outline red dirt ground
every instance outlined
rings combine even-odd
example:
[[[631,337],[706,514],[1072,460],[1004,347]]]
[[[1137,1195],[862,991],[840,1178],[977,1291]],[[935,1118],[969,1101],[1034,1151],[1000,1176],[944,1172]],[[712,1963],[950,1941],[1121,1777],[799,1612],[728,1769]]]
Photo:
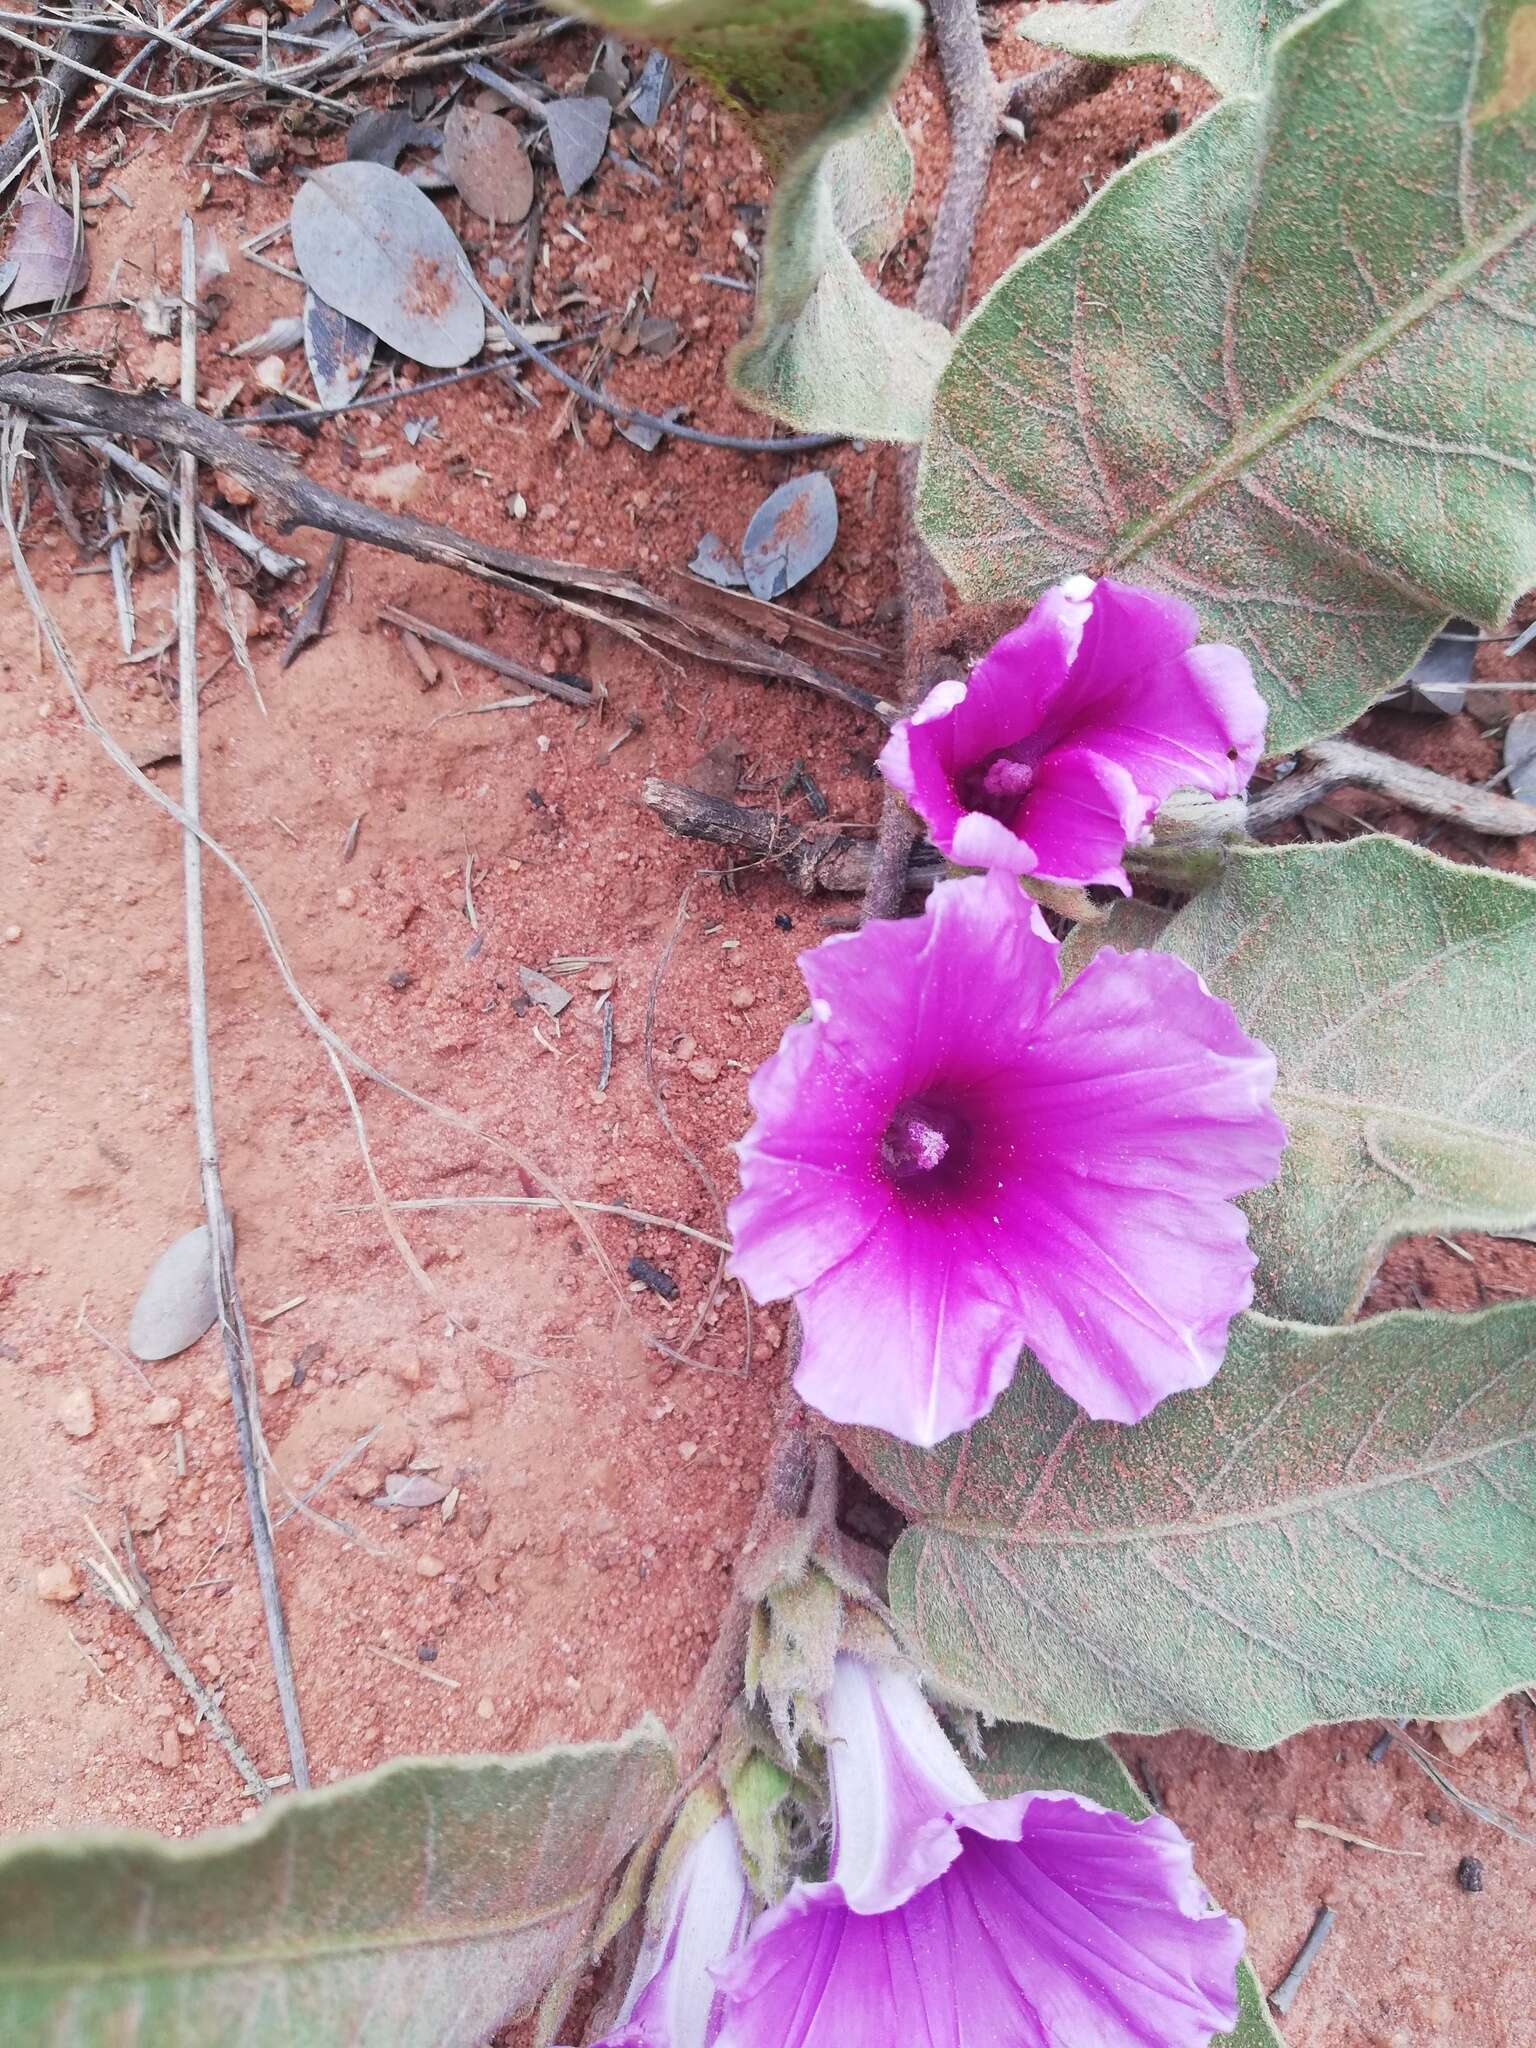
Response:
[[[675,1713],[707,1649],[760,1475],[784,1318],[759,1315],[750,1348],[733,1292],[722,1290],[682,1368],[644,1347],[643,1332],[683,1342],[710,1296],[715,1252],[668,1229],[594,1222],[621,1280],[610,1289],[568,1217],[458,1206],[399,1217],[436,1297],[424,1294],[379,1226],[345,1104],[227,875],[208,885],[212,1037],[224,1164],[277,1472],[301,1493],[369,1431],[367,1448],[313,1503],[356,1535],[297,1516],[277,1539],[316,1782],[404,1753],[504,1748],[615,1733],[645,1708]],[[299,981],[331,1025],[379,1067],[539,1162],[575,1197],[629,1202],[712,1235],[719,1213],[660,1125],[642,1070],[644,1008],[686,893],[688,911],[657,996],[654,1045],[672,1119],[727,1194],[749,1073],[803,1004],[794,960],[827,909],[760,875],[727,894],[637,804],[646,774],[682,779],[711,748],[738,744],[745,787],[770,790],[804,759],[839,817],[872,820],[871,730],[807,692],[650,656],[443,572],[352,548],[321,641],[284,672],[276,660],[305,576],[251,618],[264,717],[204,604],[205,816],[269,903]],[[8,1670],[0,1706],[0,1819],[6,1830],[122,1823],[183,1835],[242,1812],[239,1783],[134,1630],[93,1594],[65,1609],[38,1600],[35,1575],[132,1519],[156,1602],[265,1770],[282,1769],[281,1740],[215,1341],[147,1371],[153,1391],[181,1402],[179,1426],[148,1426],[149,1392],[114,1350],[149,1264],[201,1215],[186,1074],[180,852],[172,825],[121,778],[77,720],[9,574],[0,577],[3,1112],[0,1613]],[[1286,2026],[1292,2048],[1525,2048],[1536,2036],[1510,1964],[1536,1907],[1530,1850],[1459,1812],[1399,1750],[1369,1764],[1374,1727],[1321,1730],[1255,1758],[1188,1736],[1134,1745],[1222,1900],[1246,1918],[1261,1979],[1278,1980],[1324,1900],[1340,1918]],[[662,578],[710,527],[735,542],[757,500],[800,464],[674,445],[648,457],[603,430],[553,438],[561,400],[538,379],[540,411],[476,383],[326,430],[308,473],[356,491],[381,467],[421,466],[410,509],[499,540]],[[613,379],[623,396],[738,432],[763,431],[723,390],[723,363],[751,302],[696,275],[742,271],[730,232],[766,194],[761,165],[692,88],[634,149],[670,178],[684,124],[691,140],[676,204],[607,170],[577,203],[548,196],[540,303],[573,285],[610,310],[655,266],[655,310],[679,320],[688,347],[664,365],[631,358]],[[973,289],[1068,217],[1129,144],[1161,140],[1163,109],[1199,105],[1198,87],[1143,71],[998,154]],[[140,761],[174,752],[173,662],[123,663],[105,578],[89,574],[41,500],[26,538],[97,711]],[[825,456],[842,512],[837,549],[793,601],[805,613],[881,638],[892,615],[893,462],[844,447]],[[90,226],[96,297],[120,258],[170,283],[178,214],[208,174],[181,168],[182,138],[135,128]],[[368,1083],[359,1092],[379,1173],[395,1198],[526,1192],[507,1155]],[[446,654],[432,689],[378,612],[399,603],[476,639],[597,678],[612,699],[602,722],[555,703],[465,715],[516,688]],[[1396,1252],[1373,1304],[1533,1291],[1536,1251],[1479,1246],[1475,1268],[1436,1243]],[[201,371],[205,399],[252,367],[216,353],[298,306],[296,288],[236,258]],[[1499,765],[1480,722],[1375,714],[1367,738],[1473,780]],[[1536,1787],[1508,1705],[1451,1774],[1531,1823]],[[226,245],[284,217],[294,186],[281,165],[259,188],[216,172],[196,217]],[[921,167],[914,223],[927,217],[943,164],[943,96],[924,68],[901,98]],[[460,1489],[453,1520],[371,1507],[383,1475],[413,1462]],[[70,338],[123,349],[130,372],[159,376],[164,353],[127,314],[77,319]],[[174,578],[152,543],[135,579],[142,645],[170,625]],[[518,967],[557,968],[575,1000],[556,1027],[521,1001]],[[1488,848],[1443,829],[1438,850],[1533,870],[1530,846]],[[621,1277],[636,1250],[677,1278],[672,1306]],[[1415,836],[1425,821],[1343,796],[1335,807]],[[1038,60],[998,8],[1000,73]],[[612,990],[613,1078],[601,1094],[599,995]],[[221,117],[198,158],[243,162],[236,129]],[[59,1404],[88,1390],[91,1433],[66,1434]],[[915,233],[887,274],[899,294],[922,262]],[[1403,1853],[1387,1854],[1296,1827],[1301,1815]],[[1457,1888],[1460,1857],[1484,1861],[1481,1893]],[[413,450],[400,433],[413,413],[439,423]],[[294,546],[318,567],[324,541],[302,532]],[[554,76],[587,48],[569,38]]]

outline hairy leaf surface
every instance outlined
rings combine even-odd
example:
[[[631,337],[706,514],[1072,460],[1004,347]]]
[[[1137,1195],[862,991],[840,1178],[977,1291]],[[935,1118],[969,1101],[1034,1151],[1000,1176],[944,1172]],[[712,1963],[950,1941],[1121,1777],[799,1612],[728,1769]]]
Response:
[[[24,1842],[0,1854],[0,2040],[75,2048],[197,2048],[243,2040],[315,2048],[356,2040],[406,2048],[477,2048],[502,2021],[532,2005],[584,1932],[602,1886],[664,1806],[674,1781],[671,1747],[658,1723],[644,1723],[616,1743],[550,1749],[528,1757],[403,1760],[341,1785],[274,1803],[257,1821],[181,1844],[129,1833],[85,1833]]]
[[[1073,1736],[1192,1727],[1242,1747],[1265,1747],[1308,1725],[1373,1716],[1453,1717],[1476,1713],[1536,1672],[1536,1304],[1522,1301],[1471,1316],[1401,1311],[1338,1330],[1239,1317],[1224,1368],[1208,1388],[1173,1396],[1133,1430],[1088,1421],[1028,1357],[990,1418],[929,1453],[865,1432],[848,1442],[874,1483],[914,1520],[891,1556],[891,1603],[943,1691],[1003,1718],[1032,1720]]]
[[[1098,567],[1175,592],[1198,607],[1207,635],[1243,646],[1270,707],[1269,746],[1278,752],[1339,729],[1404,672],[1449,613],[1496,625],[1536,575],[1536,72],[1530,0],[1341,0],[1298,22],[1278,41],[1262,87],[1227,100],[1175,142],[1146,155],[1112,180],[1068,228],[1017,262],[964,324],[935,399],[919,502],[923,532],[967,598],[1028,598],[1065,573]]]
[[[1451,1230],[1524,1230],[1536,1225],[1536,886],[1522,879],[1445,861],[1390,837],[1368,837],[1341,845],[1234,851],[1219,883],[1188,903],[1155,943],[1189,962],[1279,1060],[1276,1106],[1290,1134],[1279,1178],[1244,1200],[1258,1257],[1256,1305],[1270,1313],[1321,1323],[1355,1312],[1388,1245],[1402,1234]]]
[[[753,329],[731,358],[732,386],[743,399],[804,431],[834,431],[886,440],[915,441],[924,433],[933,389],[951,344],[945,329],[883,299],[859,267],[886,254],[899,232],[912,181],[912,158],[886,102],[910,61],[922,17],[912,0],[582,0],[578,11],[608,27],[668,49],[743,118],[777,173],[778,186],[765,237]]]
[[[985,1731],[986,1761],[976,1772],[989,1798],[1004,1798],[1028,1790],[1063,1790],[1138,1819],[1144,1819],[1152,1809],[1112,1749],[1101,1741],[1076,1741],[1029,1724],[1005,1723]],[[1240,1965],[1238,1980],[1240,2019],[1234,2031],[1216,2037],[1212,2048],[1282,2048],[1281,2039],[1270,2019],[1261,1986],[1249,1962]]]
[[[1266,61],[1282,31],[1316,4],[1316,0],[1109,0],[1107,5],[1087,5],[1081,0],[1055,0],[1024,15],[1019,32],[1034,40],[1080,56],[1114,62],[1146,60],[1174,63],[1199,72],[1224,93],[1248,90],[1259,84]]]

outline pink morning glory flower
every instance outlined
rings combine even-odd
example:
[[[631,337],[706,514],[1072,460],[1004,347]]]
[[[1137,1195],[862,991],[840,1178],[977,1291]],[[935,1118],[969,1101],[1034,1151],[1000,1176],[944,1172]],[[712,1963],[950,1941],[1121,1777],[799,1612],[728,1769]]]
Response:
[[[965,681],[940,681],[910,718],[896,725],[879,759],[880,770],[925,821],[939,850],[960,865],[1003,869],[1072,884],[1108,883],[1130,892],[1121,862],[1124,848],[1146,838],[1156,807],[1177,788],[1228,798],[1242,793],[1259,756],[1267,713],[1244,656],[1230,645],[1197,645],[1198,620],[1187,604],[1147,590],[1079,575],[1045,592],[1021,624],[993,645]]]
[[[1243,1944],[1243,1927],[1214,1908],[1195,1876],[1189,1846],[1172,1822],[1158,1815],[1138,1822],[1066,1793],[1038,1792],[987,1802],[911,1679],[843,1655],[825,1708],[835,1829],[829,1882],[800,1885],[758,1922],[743,1950],[717,1972],[729,1997],[718,2048],[1146,2048],[1204,2048],[1237,2018],[1236,1971]]]
[[[1230,1318],[1251,1301],[1253,1256],[1235,1196],[1274,1177],[1285,1134],[1270,1105],[1275,1062],[1188,966],[1170,956],[1103,949],[1064,991],[1058,991],[1058,946],[1012,877],[996,872],[939,885],[920,918],[872,923],[800,956],[812,1013],[754,1073],[748,1094],[756,1119],[739,1148],[742,1188],[729,1207],[733,1271],[760,1302],[795,1297],[804,1335],[795,1385],[806,1402],[836,1422],[874,1427],[927,1447],[985,1415],[1009,1381],[1026,1344],[1055,1382],[1094,1418],[1135,1422],[1172,1391],[1205,1384],[1221,1366]]]
[[[733,1821],[721,1816],[687,1850],[666,1896],[661,1922],[647,1935],[616,2027],[595,2048],[715,2048],[724,2022],[724,1995],[713,1973],[743,1941],[753,1916],[753,1902]]]

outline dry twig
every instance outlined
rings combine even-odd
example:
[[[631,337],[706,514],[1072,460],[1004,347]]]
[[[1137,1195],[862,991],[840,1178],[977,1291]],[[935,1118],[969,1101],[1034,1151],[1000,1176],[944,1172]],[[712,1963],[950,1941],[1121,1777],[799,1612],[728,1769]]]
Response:
[[[199,1719],[205,1721],[231,1758],[232,1763],[253,1797],[264,1804],[270,1795],[269,1785],[237,1738],[216,1698],[204,1688],[186,1663],[156,1612],[148,1587],[136,1565],[118,1559],[87,1516],[87,1523],[102,1553],[102,1561],[87,1557],[84,1562],[110,1601],[136,1625],[195,1704]]]
[[[747,862],[776,865],[802,894],[828,893],[863,894],[868,887],[876,851],[875,843],[830,826],[800,826],[780,812],[746,806],[651,776],[642,784],[642,801],[677,835],[731,849]],[[916,846],[912,851],[904,888],[929,889],[943,876],[943,859],[929,846]]]
[[[1301,766],[1249,804],[1247,823],[1251,836],[1258,837],[1345,786],[1363,787],[1385,795],[1405,808],[1444,819],[1488,836],[1519,838],[1536,832],[1536,807],[1342,739],[1332,739],[1302,749]]]
[[[178,671],[182,807],[188,820],[183,836],[189,1032],[194,1111],[202,1190],[210,1237],[221,1332],[259,1584],[294,1784],[307,1788],[309,1775],[266,1501],[257,1462],[251,1408],[254,1369],[233,1262],[233,1236],[224,1199],[214,1107],[208,1027],[200,812],[199,687],[196,650],[198,542],[197,468],[195,455],[185,451],[180,460],[178,519]],[[183,214],[181,260],[181,387],[184,404],[196,396],[197,347],[195,234],[190,217]]]

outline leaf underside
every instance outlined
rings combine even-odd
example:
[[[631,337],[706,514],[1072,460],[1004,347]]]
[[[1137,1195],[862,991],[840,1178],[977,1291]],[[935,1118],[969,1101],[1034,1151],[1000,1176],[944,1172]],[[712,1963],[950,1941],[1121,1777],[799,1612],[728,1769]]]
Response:
[[[1108,4],[1087,5],[1081,0],[1054,0],[1025,14],[1018,27],[1027,38],[1080,56],[1114,62],[1146,60],[1174,63],[1201,73],[1224,94],[1250,90],[1260,82],[1267,59],[1282,31],[1310,10],[1316,0],[1108,0]]]
[[[1280,37],[1262,89],[1227,100],[1180,138],[1119,173],[1063,232],[1017,262],[964,324],[936,394],[919,495],[922,531],[967,599],[1028,599],[1065,574],[1098,568],[1170,590],[1196,605],[1208,635],[1243,647],[1269,704],[1269,749],[1279,753],[1341,728],[1406,670],[1448,614],[1496,625],[1536,575],[1536,468],[1529,429],[1536,412],[1536,19],[1528,0],[1338,0]]]
[[[674,1782],[671,1748],[659,1724],[647,1721],[616,1743],[559,1748],[524,1757],[400,1761],[331,1789],[284,1799],[251,1824],[178,1845],[131,1833],[89,1833],[26,1843],[0,1855],[0,2040],[65,2048],[194,2048],[246,2040],[302,2048],[336,2048],[340,2042],[388,2042],[391,2048],[476,2048],[502,2021],[531,2007],[585,1931],[603,1885],[664,1805]]]
[[[946,330],[882,298],[859,266],[884,256],[900,232],[912,180],[912,158],[886,102],[910,61],[922,18],[913,0],[582,0],[578,11],[606,27],[667,48],[741,117],[779,176],[765,237],[753,329],[731,358],[731,386],[743,400],[803,431],[830,431],[884,440],[917,441],[925,430],[933,389],[951,344]]]
[[[1389,1243],[1399,1236],[1436,1231],[1530,1229],[1536,1219],[1536,884],[1442,859],[1390,837],[1372,836],[1339,845],[1236,851],[1220,879],[1177,914],[1155,946],[1185,959],[1278,1059],[1277,1107],[1289,1140],[1277,1181],[1244,1199],[1257,1255],[1256,1305],[1271,1314],[1324,1324],[1354,1314]]]
[[[1153,1810],[1114,1752],[1102,1741],[1076,1741],[1029,1724],[1005,1723],[985,1732],[986,1759],[976,1773],[988,1797],[1000,1800],[1030,1790],[1067,1791],[1140,1821]],[[1282,2048],[1281,2039],[1269,2015],[1262,1988],[1249,1962],[1240,1964],[1238,1979],[1240,2018],[1234,2031],[1214,2037],[1212,2048]]]
[[[1518,1302],[1473,1315],[1404,1311],[1335,1330],[1240,1316],[1222,1372],[1207,1388],[1171,1397],[1133,1431],[1088,1421],[1028,1357],[990,1418],[930,1453],[862,1432],[847,1446],[875,1485],[913,1519],[891,1557],[890,1596],[898,1618],[943,1691],[1003,1719],[1028,1719],[1077,1737],[1189,1727],[1242,1747],[1265,1747],[1309,1725],[1375,1716],[1453,1717],[1476,1713],[1536,1672],[1536,1303]]]

